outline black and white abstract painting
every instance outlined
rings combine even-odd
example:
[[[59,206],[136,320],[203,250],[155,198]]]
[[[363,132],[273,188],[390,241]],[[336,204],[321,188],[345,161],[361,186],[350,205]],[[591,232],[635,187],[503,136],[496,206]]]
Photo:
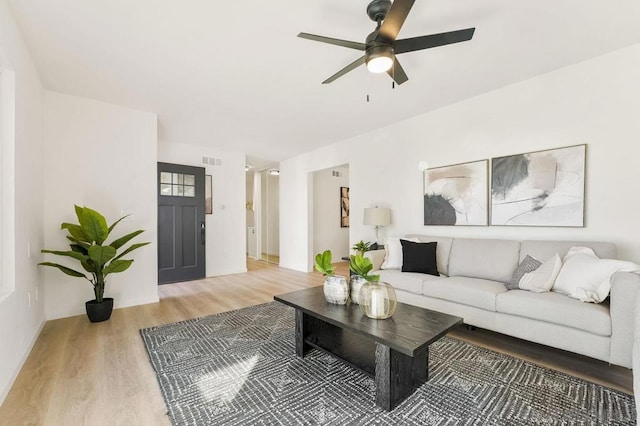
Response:
[[[488,222],[488,160],[479,161],[428,169],[424,171],[424,225],[481,225],[486,226]]]
[[[584,202],[586,145],[574,146],[496,158],[492,158],[492,200],[491,225],[584,227]]]

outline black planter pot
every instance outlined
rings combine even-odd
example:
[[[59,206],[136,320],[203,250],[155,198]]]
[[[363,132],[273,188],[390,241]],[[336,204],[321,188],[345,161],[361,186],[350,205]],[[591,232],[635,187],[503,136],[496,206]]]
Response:
[[[101,322],[110,319],[111,314],[113,309],[113,298],[103,298],[103,300],[101,303],[97,303],[95,299],[88,301],[85,303],[87,315],[91,322]]]

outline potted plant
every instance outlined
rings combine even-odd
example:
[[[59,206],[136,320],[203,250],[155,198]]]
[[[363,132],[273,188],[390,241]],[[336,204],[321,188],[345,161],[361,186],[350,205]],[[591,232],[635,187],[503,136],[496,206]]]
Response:
[[[315,260],[315,268],[324,275],[324,294],[326,299],[329,303],[340,304],[346,304],[349,298],[349,286],[345,277],[334,274],[335,268],[332,263],[332,254],[330,250],[327,250],[322,253],[316,255]]]
[[[370,250],[371,248],[371,242],[365,242],[362,239],[351,247],[356,253],[364,257],[364,253]]]
[[[107,243],[111,233],[118,223],[128,216],[123,217],[108,227],[105,217],[96,211],[86,207],[80,207],[76,205],[75,211],[79,224],[61,223],[61,229],[66,229],[69,234],[66,238],[71,242],[69,251],[61,251],[44,249],[40,252],[76,259],[86,273],[81,272],[56,263],[48,262],[42,262],[38,265],[53,267],[72,277],[84,278],[92,284],[94,291],[95,299],[86,302],[86,312],[91,322],[97,322],[104,321],[110,318],[113,307],[113,298],[104,298],[104,293],[107,276],[127,270],[134,261],[130,259],[122,259],[125,255],[150,243],[148,242],[133,244],[118,254],[118,250],[138,235],[145,231],[141,230],[135,231]]]
[[[353,303],[359,304],[361,309],[369,318],[378,319],[385,319],[391,317],[395,311],[397,301],[394,289],[390,284],[379,281],[381,275],[369,275],[373,267],[371,260],[359,254],[350,256],[350,269],[355,274],[352,278],[351,283],[351,299]]]
[[[358,304],[359,302],[359,293],[361,288],[367,281],[372,282],[377,282],[381,276],[377,275],[369,275],[369,272],[373,269],[373,265],[370,259],[365,257],[359,253],[360,254],[350,256],[350,269],[353,273],[350,279],[351,295],[351,302]]]

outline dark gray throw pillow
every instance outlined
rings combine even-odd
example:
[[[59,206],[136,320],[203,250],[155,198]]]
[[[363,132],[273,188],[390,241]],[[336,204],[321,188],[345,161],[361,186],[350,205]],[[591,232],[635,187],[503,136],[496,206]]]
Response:
[[[527,273],[532,272],[539,268],[542,262],[528,255],[527,255],[519,265],[515,271],[510,281],[506,285],[507,289],[511,290],[514,289],[519,289],[519,283],[523,276]]]
[[[402,272],[415,272],[439,276],[437,269],[436,254],[437,242],[420,243],[399,239],[402,246],[403,255]]]

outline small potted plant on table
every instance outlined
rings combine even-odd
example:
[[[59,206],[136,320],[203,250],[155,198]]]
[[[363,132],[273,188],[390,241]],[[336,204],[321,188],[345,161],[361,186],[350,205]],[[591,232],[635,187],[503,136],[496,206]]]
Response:
[[[349,286],[345,277],[334,274],[335,268],[332,263],[332,254],[330,250],[327,250],[322,253],[318,254],[315,259],[315,268],[324,275],[324,294],[326,299],[329,303],[340,304],[346,304],[349,299]]]
[[[358,254],[350,256],[350,269],[356,274],[352,277],[351,286],[351,299],[353,303],[359,304],[362,311],[367,317],[374,319],[385,319],[392,316],[396,308],[397,300],[394,288],[390,284],[379,281],[380,275],[369,275],[373,267],[371,260]]]
[[[364,257],[364,253],[370,250],[371,248],[371,242],[365,242],[361,239],[360,241],[354,244],[351,248],[358,254]]]
[[[373,282],[378,282],[380,275],[369,275],[373,267],[371,260],[360,254],[350,256],[350,269],[354,274],[350,277],[351,297],[352,303],[359,304],[359,293],[362,286],[364,284],[368,281]]]

